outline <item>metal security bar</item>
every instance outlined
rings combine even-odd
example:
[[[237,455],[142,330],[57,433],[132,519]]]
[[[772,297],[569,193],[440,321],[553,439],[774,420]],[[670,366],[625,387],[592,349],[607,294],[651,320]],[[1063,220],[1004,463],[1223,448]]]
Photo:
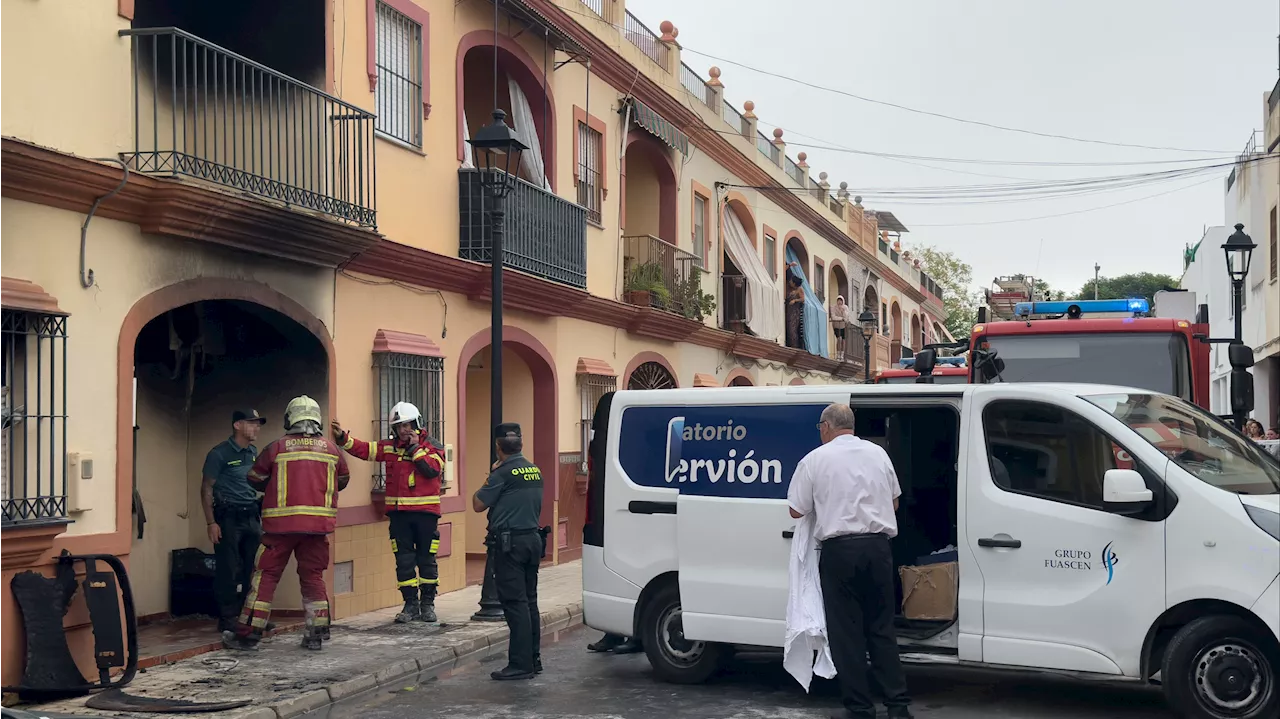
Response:
[[[64,519],[67,515],[66,436],[67,410],[67,316],[5,308],[0,321],[0,334],[3,358],[3,431],[4,477],[2,502],[4,526]]]
[[[749,124],[745,117],[726,100],[722,102],[723,108],[722,116],[725,122],[736,131],[740,133],[745,137],[749,134]]]
[[[134,149],[121,155],[134,172],[189,176],[329,216],[363,227],[376,227],[374,115],[260,64],[179,29],[170,27],[122,30],[119,34],[132,39]]]
[[[586,6],[594,13],[601,18],[605,17],[604,9],[603,5],[605,0],[580,0],[582,4]]]
[[[697,72],[682,62],[681,65],[681,82],[684,88],[686,89],[705,105],[712,108],[714,95],[710,88]]]
[[[766,136],[762,132],[757,131],[756,143],[759,151],[775,164],[781,164],[781,150]]]
[[[587,219],[597,224],[601,224],[602,217],[601,213],[603,196],[600,172],[603,140],[601,134],[584,123],[578,122],[578,134],[577,203],[586,209]]]
[[[505,201],[504,261],[506,267],[579,288],[586,287],[586,208],[518,179]],[[491,258],[489,205],[492,201],[482,182],[482,176],[487,170],[459,169],[460,233],[459,258],[488,264]]]
[[[701,291],[701,262],[698,257],[659,238],[649,235],[623,236],[623,263],[624,278],[641,277],[659,277],[667,295],[664,299],[651,293],[650,298],[653,307],[678,314],[694,316],[695,290]]]
[[[392,407],[398,402],[407,401],[419,408],[426,433],[443,445],[445,428],[443,405],[444,358],[387,352],[373,353],[374,385],[376,389],[377,414],[373,422],[373,440],[389,438],[391,434],[389,418]],[[374,491],[385,491],[385,475],[384,464],[375,462]]]
[[[720,303],[722,307],[723,329],[735,332],[745,332],[747,317],[747,281],[744,276],[724,274],[722,278],[722,289]]]
[[[422,52],[422,26],[380,0],[376,7],[376,61],[377,83],[376,87],[377,131],[416,147],[421,147],[423,120],[422,111],[423,79]]]
[[[617,390],[617,380],[615,376],[588,374],[579,375],[581,410],[581,458],[578,469],[580,473],[587,473],[588,453],[595,409],[604,394]]]
[[[660,41],[660,36],[648,28],[634,15],[629,11],[625,11],[625,17],[624,34],[629,42],[641,50],[644,54],[657,63],[664,69],[668,69],[668,46]]]

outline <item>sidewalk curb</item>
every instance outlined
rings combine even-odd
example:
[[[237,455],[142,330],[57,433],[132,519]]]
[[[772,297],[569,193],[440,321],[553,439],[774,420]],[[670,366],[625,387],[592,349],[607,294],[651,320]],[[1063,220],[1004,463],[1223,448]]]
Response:
[[[362,692],[398,684],[407,677],[423,673],[438,673],[487,659],[506,651],[509,633],[505,623],[494,623],[488,631],[384,666],[375,672],[360,675],[286,699],[278,700],[237,713],[227,713],[224,719],[289,719],[324,707]],[[543,636],[582,624],[583,615],[581,601],[559,607],[541,613],[541,632]]]

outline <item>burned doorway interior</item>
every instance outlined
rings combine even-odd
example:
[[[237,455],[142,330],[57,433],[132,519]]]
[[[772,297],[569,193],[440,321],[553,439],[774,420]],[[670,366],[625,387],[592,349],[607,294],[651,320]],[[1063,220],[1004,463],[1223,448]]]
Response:
[[[305,393],[316,399],[322,407],[328,406],[328,359],[322,343],[302,325],[279,313],[251,302],[212,300],[185,305],[155,317],[139,333],[134,349],[135,463],[136,485],[147,520],[139,540],[136,524],[130,571],[140,618],[168,618],[170,614],[170,570],[173,551],[190,548],[212,553],[200,497],[201,472],[208,450],[230,437],[232,411],[252,407],[268,419],[256,442],[259,449],[283,433],[281,412],[290,397]],[[276,604],[282,609],[300,608],[300,596],[295,571],[287,569]]]

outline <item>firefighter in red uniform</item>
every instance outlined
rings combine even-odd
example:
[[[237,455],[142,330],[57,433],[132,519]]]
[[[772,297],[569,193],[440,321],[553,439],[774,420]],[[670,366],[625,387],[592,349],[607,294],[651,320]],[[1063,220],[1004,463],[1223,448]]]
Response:
[[[437,619],[434,602],[438,587],[438,570],[436,558],[439,540],[441,477],[444,459],[440,442],[425,433],[419,410],[411,403],[399,402],[391,410],[388,422],[393,439],[368,442],[356,439],[335,419],[332,423],[333,437],[344,449],[359,459],[384,462],[386,478],[386,505],[392,550],[395,560],[397,583],[404,599],[404,609],[394,618],[398,624],[416,620],[435,623]]]
[[[349,482],[349,469],[339,448],[323,436],[321,411],[316,401],[304,395],[290,401],[284,415],[286,434],[263,449],[248,475],[249,482],[264,493],[262,516],[263,534],[249,588],[236,631],[223,633],[223,645],[230,649],[255,650],[269,618],[274,592],[292,554],[296,558],[305,612],[304,648],[318,650],[329,636],[330,614],[323,573],[329,562],[329,536],[336,529],[337,495]]]

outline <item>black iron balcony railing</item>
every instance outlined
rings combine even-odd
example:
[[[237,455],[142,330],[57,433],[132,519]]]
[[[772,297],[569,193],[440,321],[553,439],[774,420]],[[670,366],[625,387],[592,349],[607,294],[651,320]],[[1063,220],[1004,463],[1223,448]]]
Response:
[[[504,266],[546,279],[581,288],[586,287],[586,208],[519,179],[505,200],[505,219],[503,241]],[[460,233],[459,258],[488,264],[491,259],[491,234],[489,206],[492,201],[481,175],[498,171],[483,171],[476,169],[459,169]]]
[[[735,332],[745,332],[747,316],[747,281],[744,276],[727,274],[722,276],[721,297],[723,328]]]
[[[137,172],[188,176],[323,214],[363,227],[376,228],[375,115],[175,27],[120,30],[132,42],[134,134],[132,151],[122,157]]]
[[[650,306],[690,317],[700,316],[701,279],[702,271],[698,257],[659,238],[649,235],[623,236],[623,254],[624,292],[642,291],[648,293]]]
[[[3,525],[64,521],[68,511],[67,490],[67,315],[39,313],[18,309],[4,309],[0,336],[2,340],[3,380],[3,494]]]

